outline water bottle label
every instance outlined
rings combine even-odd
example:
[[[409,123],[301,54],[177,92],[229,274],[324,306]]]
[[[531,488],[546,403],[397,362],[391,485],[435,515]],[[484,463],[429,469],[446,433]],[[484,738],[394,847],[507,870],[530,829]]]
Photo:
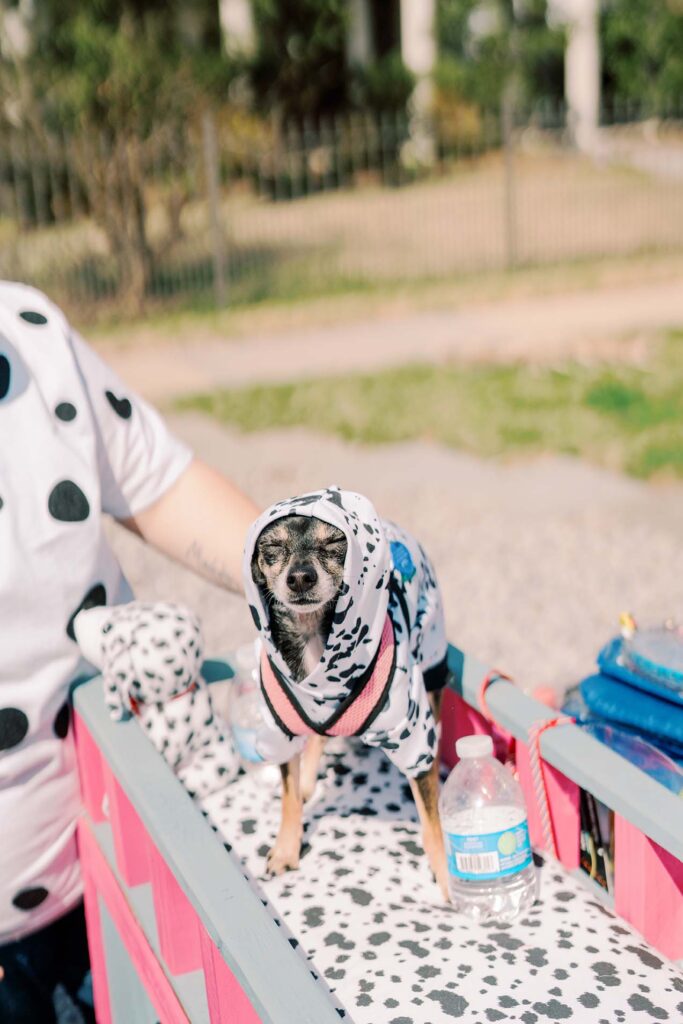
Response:
[[[489,880],[511,875],[529,866],[532,862],[532,853],[529,838],[527,820],[523,820],[511,828],[481,835],[465,835],[446,833],[446,840],[449,872],[456,878],[468,880]]]

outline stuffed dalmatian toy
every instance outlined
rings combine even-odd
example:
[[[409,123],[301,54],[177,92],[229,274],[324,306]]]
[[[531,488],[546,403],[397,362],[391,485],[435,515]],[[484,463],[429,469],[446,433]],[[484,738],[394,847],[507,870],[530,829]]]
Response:
[[[240,768],[229,731],[214,714],[208,687],[201,675],[202,639],[200,624],[192,611],[174,604],[133,602],[115,607],[96,607],[80,612],[74,622],[75,635],[84,656],[103,673],[105,702],[113,719],[119,721],[135,716],[151,741],[193,797],[203,798],[235,779]]]

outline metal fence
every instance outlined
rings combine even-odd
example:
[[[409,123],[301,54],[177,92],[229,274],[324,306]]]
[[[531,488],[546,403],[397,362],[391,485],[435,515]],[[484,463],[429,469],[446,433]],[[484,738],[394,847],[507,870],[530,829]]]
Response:
[[[683,247],[683,116],[648,118],[628,107],[606,111],[590,155],[575,151],[564,110],[542,104],[532,112],[514,116],[504,131],[500,116],[465,107],[426,125],[398,116],[355,116],[295,126],[230,114],[200,116],[192,123],[157,126],[145,136],[121,130],[115,138],[86,133],[69,136],[41,125],[0,130],[0,276],[34,283],[83,317],[101,310],[123,312],[166,302],[240,303],[267,298],[322,294],[342,289],[450,277],[486,269],[575,260]]]

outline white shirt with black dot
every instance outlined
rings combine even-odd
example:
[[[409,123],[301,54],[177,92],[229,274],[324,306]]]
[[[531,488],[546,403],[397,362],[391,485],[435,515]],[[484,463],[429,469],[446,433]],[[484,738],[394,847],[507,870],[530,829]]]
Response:
[[[71,328],[62,313],[39,292],[19,284],[0,282],[0,701],[0,945],[45,926],[75,905],[82,895],[74,838],[79,796],[68,700],[70,683],[87,668],[74,639],[72,622],[77,610],[97,604],[117,604],[132,595],[103,533],[103,512],[118,518],[134,515],[157,500],[190,464],[191,452],[172,437],[156,412],[129,391]]]

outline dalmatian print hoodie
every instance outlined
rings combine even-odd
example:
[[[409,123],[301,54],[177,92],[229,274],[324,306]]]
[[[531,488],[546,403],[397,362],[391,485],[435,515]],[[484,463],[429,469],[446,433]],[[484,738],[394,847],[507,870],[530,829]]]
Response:
[[[360,735],[366,745],[381,747],[404,774],[412,778],[429,769],[436,753],[437,733],[426,690],[445,683],[447,646],[441,597],[433,567],[423,548],[411,535],[393,523],[381,520],[371,502],[365,496],[334,487],[282,501],[267,509],[252,526],[245,546],[244,581],[251,612],[272,672],[310,721],[320,728],[348,698],[357,680],[372,669],[389,619],[394,641],[393,673],[381,706]],[[274,520],[291,514],[316,517],[343,530],[348,543],[344,574],[327,644],[318,665],[302,682],[295,682],[284,659],[272,640],[266,597],[251,575],[251,561],[258,535]],[[281,726],[264,691],[263,724],[256,738],[256,751],[265,760],[283,763],[302,749],[306,739]]]
[[[62,313],[41,294],[25,286],[0,282],[0,632],[3,639],[0,671],[0,944],[17,939],[50,923],[74,906],[81,896],[75,837],[79,793],[67,698],[70,685],[77,677],[94,672],[81,656],[72,626],[77,613],[84,608],[128,602],[132,596],[103,531],[103,511],[121,520],[137,513],[156,501],[171,486],[192,460],[190,450],[173,440],[156,412],[130,393],[69,326]]]

